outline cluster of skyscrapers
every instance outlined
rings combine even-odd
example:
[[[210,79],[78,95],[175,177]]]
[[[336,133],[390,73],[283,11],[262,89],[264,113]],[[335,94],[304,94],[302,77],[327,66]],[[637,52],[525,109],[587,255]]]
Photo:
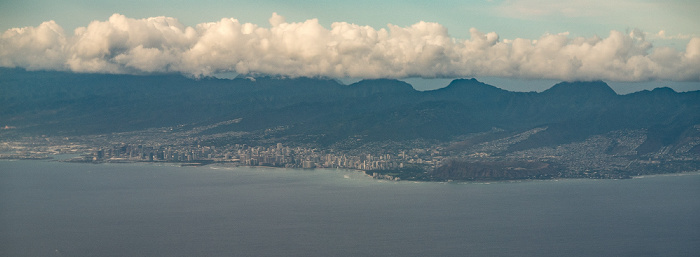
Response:
[[[422,164],[433,166],[441,160],[436,156],[430,156],[410,155],[403,152],[396,154],[391,153],[351,155],[330,150],[319,150],[314,148],[290,147],[278,143],[271,146],[252,146],[237,144],[220,147],[212,146],[180,146],[176,147],[170,146],[161,146],[157,147],[140,145],[124,144],[101,148],[95,151],[89,158],[96,162],[125,161],[181,162],[185,163],[200,164],[216,162],[237,164],[244,166],[263,166],[297,168],[341,168],[365,170],[385,170],[400,169],[409,164]]]

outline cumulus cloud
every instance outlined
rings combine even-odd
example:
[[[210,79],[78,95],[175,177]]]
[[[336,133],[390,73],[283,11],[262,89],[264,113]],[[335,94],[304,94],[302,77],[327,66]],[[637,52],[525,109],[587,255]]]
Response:
[[[502,39],[494,32],[486,33],[471,28],[469,39],[452,39],[445,27],[436,23],[422,22],[406,27],[391,25],[380,29],[343,22],[333,23],[330,28],[325,28],[315,19],[298,22],[288,22],[275,12],[269,20],[269,26],[261,26],[228,18],[191,27],[183,25],[174,18],[162,17],[134,19],[115,13],[107,21],[95,21],[68,34],[52,20],[35,27],[15,28],[4,32],[0,38],[0,66],[60,70],[80,72],[125,73],[135,74],[177,72],[194,76],[206,76],[224,72],[312,77],[403,78],[409,77],[444,78],[482,76],[576,80],[638,81],[656,79],[700,82],[700,38],[691,38],[684,52],[669,48],[655,48],[646,40],[643,32],[635,30],[630,33],[611,31],[607,37],[571,37],[566,33],[545,35],[537,39]]]
[[[4,32],[0,38],[0,65],[4,67],[13,67],[17,66],[32,69],[51,69],[60,68],[65,60],[66,47],[68,43],[62,28],[53,21],[41,23],[38,27],[13,28]]]

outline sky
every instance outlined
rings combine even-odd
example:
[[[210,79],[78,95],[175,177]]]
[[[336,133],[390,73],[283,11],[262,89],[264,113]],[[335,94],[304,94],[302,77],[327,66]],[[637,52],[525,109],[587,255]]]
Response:
[[[365,78],[396,78],[406,80],[420,90],[445,86],[452,78],[473,77],[511,90],[540,91],[555,81],[604,80],[619,92],[665,86],[683,91],[700,89],[700,2],[693,0],[654,1],[626,0],[555,1],[551,0],[411,1],[284,1],[142,0],[136,1],[25,0],[21,1],[0,1],[0,66],[26,68],[32,70],[143,74],[176,72],[195,77],[234,74],[328,77],[349,81]]]

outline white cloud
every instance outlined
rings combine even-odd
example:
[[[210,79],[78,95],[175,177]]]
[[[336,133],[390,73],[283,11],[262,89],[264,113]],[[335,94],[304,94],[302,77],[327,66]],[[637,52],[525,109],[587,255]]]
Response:
[[[43,23],[36,27],[15,28],[5,31],[0,38],[0,66],[9,67],[13,67],[17,66],[32,69],[52,69],[61,66],[65,59],[66,49],[68,45],[66,37],[62,28],[53,21],[49,21]]]
[[[68,35],[54,21],[44,22],[40,26],[11,29],[2,34],[0,41],[0,66],[33,69],[49,69],[82,72],[129,73],[176,72],[197,76],[226,72],[291,76],[356,77],[362,78],[451,77],[481,76],[575,80],[641,81],[654,79],[671,80],[700,81],[700,38],[691,38],[684,52],[669,48],[655,48],[646,40],[643,32],[634,29],[631,34],[612,30],[606,38],[594,37],[590,38],[570,37],[568,33],[548,34],[536,39],[501,40],[495,32],[485,33],[471,28],[469,40],[451,38],[445,27],[436,23],[420,22],[408,27],[390,25],[380,29],[342,22],[333,23],[330,28],[322,27],[316,19],[294,23],[286,22],[284,17],[274,14],[269,20],[270,26],[261,26],[228,18],[187,28],[174,18],[164,17],[133,19],[115,13],[107,21],[94,21],[87,26],[76,29],[72,35]]]

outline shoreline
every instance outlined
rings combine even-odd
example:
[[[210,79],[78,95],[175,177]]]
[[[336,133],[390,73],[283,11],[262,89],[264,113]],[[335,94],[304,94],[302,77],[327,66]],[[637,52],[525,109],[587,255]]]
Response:
[[[633,175],[622,177],[566,177],[510,179],[496,178],[471,179],[402,179],[396,176],[392,176],[378,173],[376,170],[366,170],[339,168],[327,168],[323,167],[307,168],[299,168],[261,165],[252,166],[248,165],[243,165],[237,162],[227,162],[208,160],[199,160],[188,162],[150,161],[122,159],[111,159],[99,161],[80,159],[80,156],[65,159],[52,156],[33,157],[11,156],[6,155],[0,157],[0,160],[16,161],[18,160],[41,161],[52,161],[72,163],[97,164],[125,164],[132,163],[155,164],[167,164],[176,167],[193,167],[216,166],[227,168],[232,167],[260,168],[269,169],[285,169],[308,170],[324,169],[325,170],[340,170],[363,173],[363,175],[367,176],[376,180],[392,181],[397,182],[403,181],[408,182],[424,182],[447,183],[487,183],[512,182],[535,181],[554,181],[568,179],[616,180],[639,179],[658,176],[679,176],[700,174],[700,170],[686,171],[666,173],[658,173],[639,175]]]

